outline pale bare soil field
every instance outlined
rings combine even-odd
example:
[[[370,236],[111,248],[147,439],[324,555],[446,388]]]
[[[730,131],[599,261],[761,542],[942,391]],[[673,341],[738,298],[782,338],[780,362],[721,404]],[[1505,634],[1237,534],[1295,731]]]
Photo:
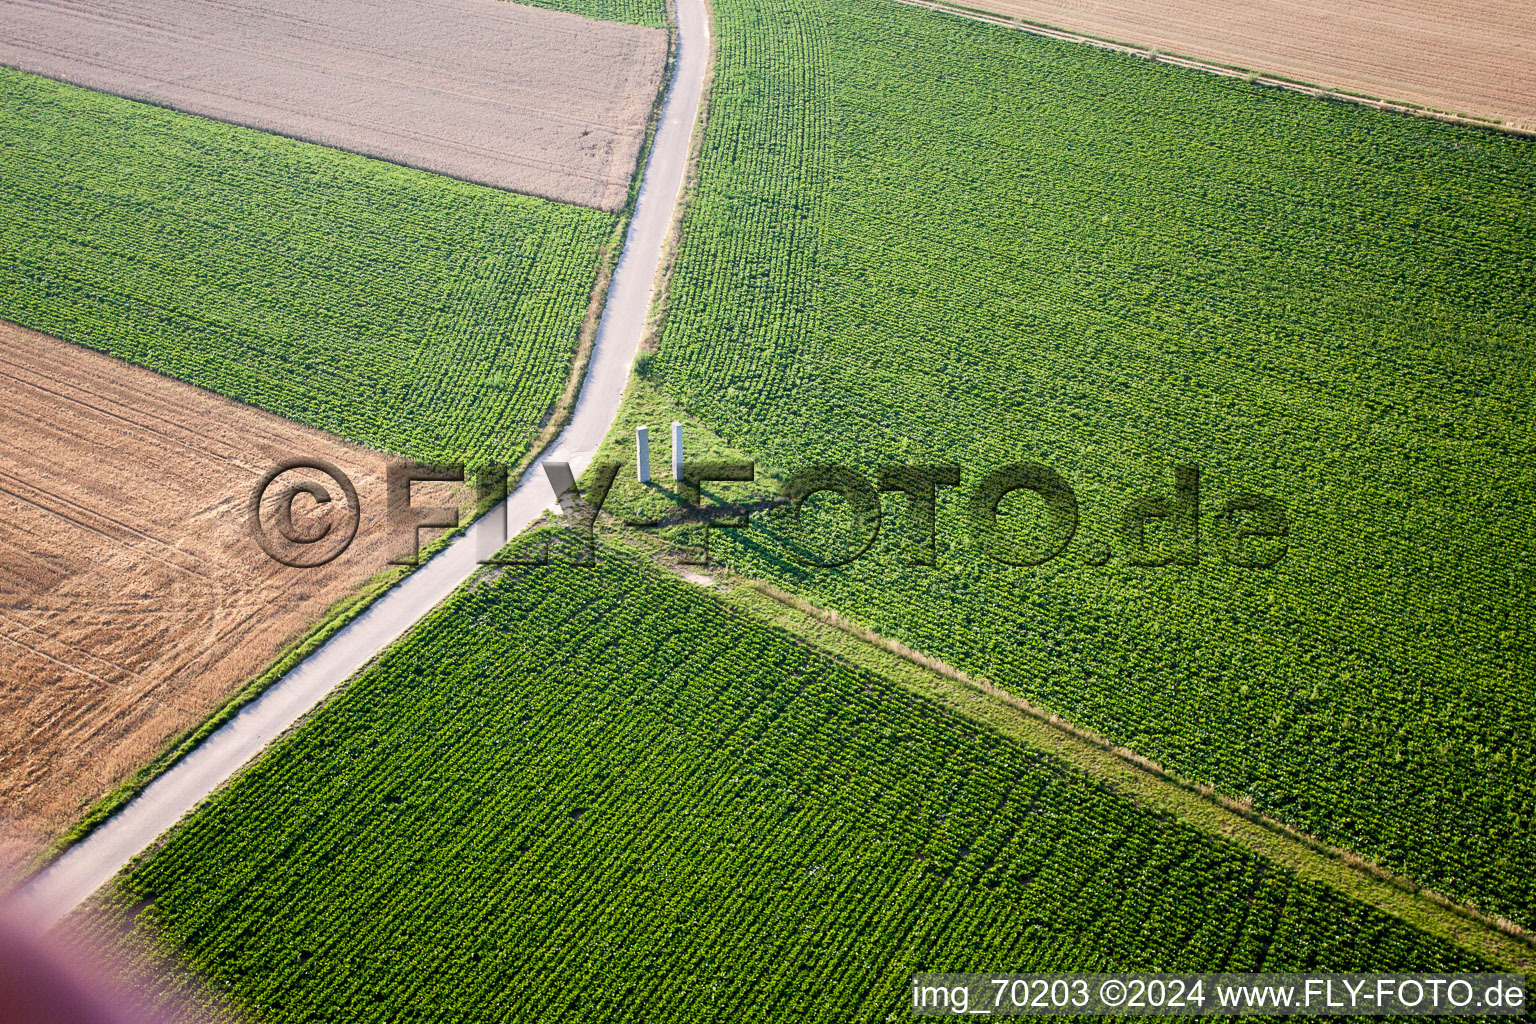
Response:
[[[145,763],[174,736],[199,723],[334,604],[386,566],[392,548],[383,529],[386,456],[94,352],[0,321],[0,878],[12,873],[76,820],[85,807]],[[288,568],[265,555],[247,530],[248,504],[262,476],[286,459],[325,458],[347,474],[357,489],[360,522],[353,545],[326,567]],[[295,529],[317,531],[326,512],[304,495],[293,504]],[[464,498],[467,491],[436,484],[415,487],[417,505]],[[263,508],[270,513],[288,483],[323,476],[307,473],[279,478]],[[307,549],[279,547],[280,553],[302,557]]]
[[[1328,88],[1531,128],[1536,126],[1536,9],[1529,0],[1238,0],[1217,4],[1196,0],[952,0],[959,5],[1131,45],[1277,75]]]
[[[20,70],[489,185],[613,211],[622,207],[665,62],[667,40],[663,30],[605,22],[496,0],[242,0],[143,0],[130,4],[72,0],[0,0],[0,62]]]

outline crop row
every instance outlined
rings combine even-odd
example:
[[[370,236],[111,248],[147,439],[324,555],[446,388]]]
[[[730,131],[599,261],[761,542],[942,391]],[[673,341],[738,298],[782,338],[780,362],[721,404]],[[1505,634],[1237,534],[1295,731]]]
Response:
[[[879,677],[843,665],[630,557],[606,550],[597,569],[508,569],[467,586],[296,732],[186,822],[120,883],[117,897],[203,975],[262,1020],[877,1020],[902,1011],[912,971],[947,969],[1449,967],[1473,962],[1389,917],[1138,807],[1033,750],[962,721]]]
[[[719,0],[719,56],[696,196],[691,200],[652,380],[727,444],[768,467],[960,464],[968,488],[987,467],[1024,461],[1046,464],[1075,488],[1085,518],[1063,558],[1036,570],[997,567],[965,543],[942,544],[937,571],[878,554],[839,570],[805,570],[761,530],[720,537],[716,555],[895,638],[995,681],[1182,772],[1461,898],[1536,923],[1536,580],[1536,474],[1536,347],[1536,142],[1332,104],[875,0]],[[1271,571],[1225,566],[1211,542],[1199,564],[1150,569],[1126,564],[1119,515],[1139,495],[1172,493],[1174,464],[1198,466],[1213,494],[1247,491],[1278,497],[1290,519],[1289,554]],[[940,538],[963,532],[960,509],[940,504]]]
[[[8,142],[0,162],[0,316],[377,448],[423,459],[516,461],[564,387],[603,244],[615,224],[611,215],[494,190],[0,69],[0,128]]]

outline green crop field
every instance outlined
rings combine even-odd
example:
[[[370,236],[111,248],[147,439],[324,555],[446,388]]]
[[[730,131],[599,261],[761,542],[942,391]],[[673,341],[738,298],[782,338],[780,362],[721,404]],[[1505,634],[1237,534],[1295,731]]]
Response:
[[[636,373],[586,483],[611,481],[592,565],[560,562],[585,548],[545,520],[512,547],[557,557],[484,566],[141,853],[107,829],[67,856],[124,868],[71,919],[92,946],[149,954],[148,983],[124,970],[123,1006],[209,989],[241,1018],[266,1024],[318,1021],[891,1021],[909,1013],[918,972],[1225,971],[1478,971],[1529,964],[1536,921],[1536,227],[1536,140],[1394,115],[1053,40],[888,0],[709,0],[713,43],[702,144]],[[561,400],[623,217],[487,188],[0,69],[0,316],[371,446],[426,461],[517,462]],[[750,525],[703,530],[667,469],[670,422],[684,423],[691,468],[752,461],[756,478],[721,470],[700,490],[709,503],[741,502]],[[537,7],[665,28],[664,0],[531,0]],[[940,471],[930,544],[917,503],[900,468]],[[1056,481],[985,500],[988,474],[1013,465],[1011,481]],[[648,424],[655,480],[640,485],[627,462]],[[845,502],[818,486],[863,479],[891,491]],[[334,607],[327,631],[365,605]]]
[[[714,546],[723,560],[1010,689],[1184,774],[1481,907],[1536,923],[1536,517],[1536,203],[1536,141],[1334,104],[876,0],[717,0],[718,56],[697,192],[690,201],[663,334],[643,372],[717,438],[779,475],[815,463],[848,463],[871,479],[880,464],[958,464],[965,483],[940,501],[937,570],[903,564],[904,497],[886,496],[886,535],[864,559],[837,570],[795,566],[772,528],[721,534]],[[1046,464],[1075,488],[1081,521],[1063,556],[1041,567],[1015,569],[983,558],[968,538],[962,503],[987,471],[1019,460]],[[1175,464],[1201,468],[1199,564],[1130,565],[1121,517],[1140,495],[1172,495]],[[1274,497],[1289,516],[1288,553],[1270,570],[1229,565],[1222,503],[1243,491]],[[1037,508],[1015,495],[1003,517],[1022,536],[1039,529]],[[1168,532],[1154,523],[1148,555],[1192,553]]]
[[[631,556],[605,550],[599,568],[510,568],[467,585],[299,729],[188,820],[118,883],[115,899],[257,1020],[882,1020],[903,1010],[913,970],[1138,967],[1391,969],[1476,966],[1475,960],[1372,909],[1137,806],[1040,754],[810,648]]]
[[[377,448],[424,460],[515,460],[525,452],[566,384],[599,262],[616,224],[609,214],[487,188],[0,69],[0,295],[0,317],[97,349]]]

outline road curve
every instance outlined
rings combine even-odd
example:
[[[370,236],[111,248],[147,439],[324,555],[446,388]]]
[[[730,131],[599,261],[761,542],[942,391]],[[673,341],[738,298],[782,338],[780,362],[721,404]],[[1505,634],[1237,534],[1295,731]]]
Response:
[[[526,472],[507,501],[471,526],[465,534],[400,583],[155,781],[115,815],[10,896],[11,911],[24,923],[42,932],[61,920],[324,698],[406,632],[477,570],[482,553],[499,547],[502,536],[519,533],[555,502],[541,465],[545,461],[569,462],[577,475],[588,466],[616,416],[646,324],[664,244],[680,199],[709,58],[709,20],[704,0],[677,0],[677,60],[623,249],[611,281],[585,378],[569,423],[535,465]]]

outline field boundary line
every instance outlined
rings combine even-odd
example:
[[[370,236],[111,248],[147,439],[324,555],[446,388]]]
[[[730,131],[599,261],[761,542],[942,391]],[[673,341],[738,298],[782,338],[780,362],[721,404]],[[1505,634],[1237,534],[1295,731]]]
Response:
[[[607,293],[588,367],[568,422],[548,449],[518,477],[514,491],[362,611],[185,753],[83,839],[6,897],[21,920],[38,933],[53,927],[242,770],[482,569],[480,556],[539,519],[556,501],[537,464],[553,459],[569,462],[578,474],[586,469],[618,414],[653,301],[663,241],[684,197],[684,176],[698,123],[702,86],[709,65],[711,25],[703,0],[679,0],[678,54],[636,203]]]
[[[1456,901],[1353,852],[1325,842],[1217,791],[1214,787],[1184,777],[1162,765],[1005,689],[984,676],[970,674],[769,583],[718,563],[703,568],[682,563],[666,540],[619,526],[607,539],[638,553],[743,612],[775,626],[845,662],[875,672],[979,724],[1045,752],[1142,805],[1159,809],[1206,833],[1234,843],[1289,870],[1359,900],[1410,925],[1507,967],[1536,972],[1536,934],[1519,924]],[[617,526],[618,518],[605,512],[603,516]]]
[[[33,0],[3,9],[0,63],[18,71],[220,122],[357,154],[467,182],[614,214],[621,211],[632,190],[632,158],[642,146],[650,103],[645,83],[665,84],[666,30],[537,5],[487,4],[480,0],[402,0],[394,16],[358,21],[369,5],[353,0],[319,15],[297,0],[270,0],[236,26],[223,16],[220,0],[157,0],[132,13],[86,10],[66,0]],[[458,29],[458,39],[412,31],[423,17]],[[321,110],[306,98],[317,89],[335,94],[336,102]],[[507,132],[541,139],[538,146],[506,147]],[[101,60],[101,53],[121,53],[117,60]]]
[[[709,40],[708,59],[701,90],[699,109],[684,174],[682,196],[674,212],[674,217],[662,246],[661,258],[655,281],[655,298],[650,309],[646,326],[640,342],[639,353],[645,355],[656,352],[665,323],[670,295],[670,287],[681,242],[688,200],[697,188],[718,53],[718,39],[711,33]],[[711,24],[715,18],[712,0],[702,0]],[[669,20],[674,17],[676,0],[667,0],[665,7]]]
[[[294,633],[270,664],[233,692],[205,718],[169,739],[148,762],[91,803],[74,823],[25,864],[18,876],[22,886],[90,834],[243,708],[257,698],[418,567],[391,567],[381,570],[350,595],[335,602],[317,622]],[[564,391],[557,399],[528,450],[509,471],[515,480],[540,458],[568,422],[586,374],[606,298],[626,230],[639,195],[640,185],[664,106],[676,59],[675,23],[670,23],[667,59],[647,119],[646,130],[631,173],[631,185],[624,207],[617,212],[614,230],[599,252],[599,262]],[[471,525],[498,503],[494,500],[476,503],[465,522],[422,546],[419,566],[462,536]]]
[[[617,213],[614,229],[600,251],[598,267],[565,387],[548,413],[548,417],[528,451],[510,471],[510,478],[516,479],[537,461],[555,441],[568,423],[586,378],[611,283],[640,194],[644,175],[660,124],[677,62],[678,44],[676,22],[671,13],[673,0],[666,4],[668,44],[667,54],[630,175],[630,184],[624,205]],[[712,49],[709,68],[713,66]]]
[[[1216,792],[1213,787],[1189,780],[1132,751],[1033,704],[985,678],[973,676],[762,581],[744,578],[715,566],[715,594],[744,611],[775,624],[849,663],[875,671],[963,716],[1056,757],[1137,802],[1165,811],[1191,826],[1245,848],[1300,875],[1358,899],[1415,927],[1508,967],[1536,971],[1536,936],[1514,923],[1454,901],[1348,851],[1334,847]]]
[[[78,820],[24,865],[19,874],[19,885],[24,885],[76,845],[88,839],[92,833],[241,710],[278,683],[301,662],[403,580],[416,568],[411,566],[389,566],[361,584],[355,592],[334,602],[322,617],[309,626],[295,631],[269,665],[234,691],[221,704],[195,724],[170,738],[145,764],[89,805]],[[423,564],[461,536],[485,509],[477,508],[469,521],[422,546],[420,558]]]
[[[1085,45],[1138,58],[1228,78],[1240,78],[1250,83],[1296,92],[1319,100],[1344,102],[1386,112],[1430,119],[1446,123],[1487,129],[1524,138],[1536,138],[1536,129],[1471,115],[1449,112],[1400,101],[1394,101],[1336,88],[1330,88],[1272,73],[1177,54],[1064,29],[1018,17],[1011,17],[944,0],[893,0],[898,3],[940,13],[945,13],[1058,41]]]

